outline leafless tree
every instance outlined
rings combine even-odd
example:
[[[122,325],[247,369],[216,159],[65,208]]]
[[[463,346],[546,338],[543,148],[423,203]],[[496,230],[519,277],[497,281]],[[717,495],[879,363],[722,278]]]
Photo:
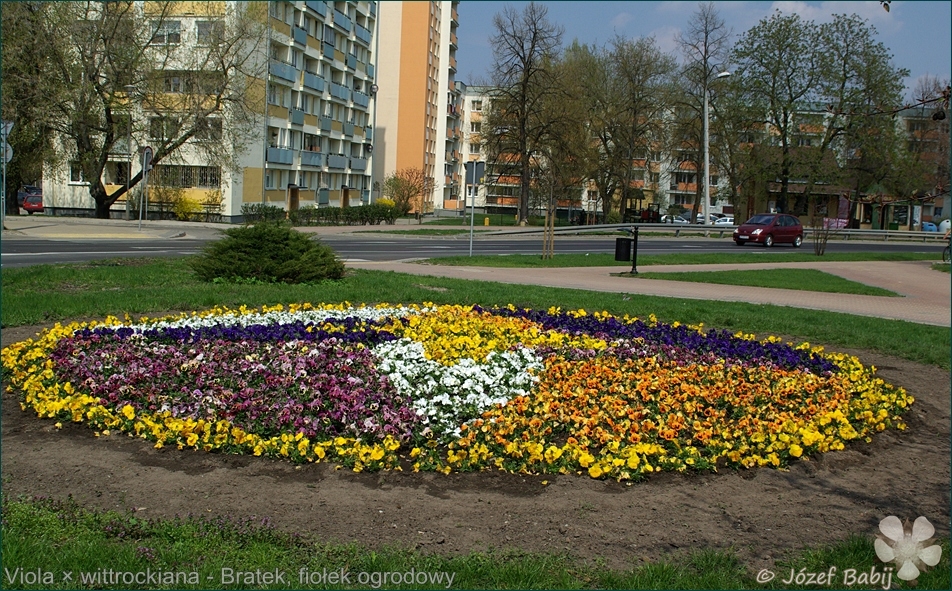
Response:
[[[401,215],[413,212],[417,213],[418,217],[425,213],[428,198],[432,193],[434,185],[433,179],[427,176],[421,168],[405,168],[393,172],[386,177],[383,184],[383,195],[393,200]]]
[[[695,196],[692,217],[705,209],[701,205],[704,183],[710,180],[704,178],[703,161],[704,123],[704,100],[717,73],[727,67],[732,33],[720,16],[713,2],[699,5],[688,21],[686,29],[675,38],[685,59],[681,79],[684,91],[680,94],[679,111],[682,115],[676,140],[682,144],[686,142],[694,148],[686,153],[693,155],[689,160],[682,161],[681,165],[693,166],[695,173]]]
[[[47,126],[55,136],[59,160],[75,162],[88,186],[98,217],[108,217],[111,205],[126,193],[125,184],[108,194],[102,176],[111,155],[127,151],[125,144],[130,131],[137,137],[147,136],[154,151],[153,164],[173,159],[184,149],[202,156],[209,165],[234,166],[250,135],[258,130],[257,122],[264,105],[263,80],[266,54],[263,48],[267,4],[229,3],[225,16],[211,11],[212,3],[199,39],[191,37],[196,33],[179,29],[181,21],[173,16],[175,2],[80,2],[33,2],[14,26],[27,28],[44,41],[43,59],[31,77],[41,87],[54,89],[49,97],[42,98],[45,109],[30,125]],[[28,88],[29,80],[19,80],[15,88]],[[132,188],[141,180],[141,172],[129,181]]]
[[[495,33],[491,39],[494,59],[492,79],[493,87],[491,105],[485,116],[489,134],[484,134],[491,157],[508,163],[513,158],[519,162],[520,178],[519,219],[524,222],[528,219],[531,181],[531,157],[551,123],[542,117],[542,104],[565,92],[564,86],[555,73],[555,64],[560,50],[563,28],[548,20],[546,5],[531,2],[520,12],[509,6],[493,18]]]

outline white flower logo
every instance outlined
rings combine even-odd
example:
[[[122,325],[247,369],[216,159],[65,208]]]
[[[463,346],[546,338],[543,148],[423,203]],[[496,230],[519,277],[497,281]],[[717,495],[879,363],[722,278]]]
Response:
[[[935,566],[939,562],[942,548],[938,545],[929,545],[935,532],[933,525],[923,516],[918,517],[910,528],[907,521],[905,526],[897,516],[888,516],[880,522],[880,529],[883,535],[878,534],[874,546],[878,558],[884,562],[895,562],[899,569],[896,575],[900,580],[909,581],[916,580],[920,573],[920,569],[925,570],[925,566]]]

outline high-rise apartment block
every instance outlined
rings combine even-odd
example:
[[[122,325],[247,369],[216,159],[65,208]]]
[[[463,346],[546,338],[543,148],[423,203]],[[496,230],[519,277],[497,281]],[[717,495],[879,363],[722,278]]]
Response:
[[[458,18],[458,1],[381,2],[378,63],[379,69],[375,133],[374,180],[380,182],[392,173],[406,169],[419,169],[432,181],[431,190],[424,197],[422,205],[424,213],[439,209],[455,209],[460,193],[460,171],[462,167],[460,145],[460,98],[455,80]]]
[[[195,142],[220,140],[222,127],[230,124],[226,108],[210,116],[208,133],[196,135],[171,157],[157,164],[149,177],[151,210],[170,206],[160,201],[165,189],[174,189],[177,196],[208,204],[220,199],[219,213],[224,221],[240,221],[244,204],[269,204],[283,207],[292,192],[301,206],[345,206],[371,202],[370,156],[375,141],[372,114],[376,77],[376,39],[379,4],[375,1],[306,1],[273,1],[257,4],[267,24],[257,45],[260,63],[265,64],[260,79],[248,81],[246,99],[264,121],[240,149],[237,166],[222,166],[203,161],[196,150],[190,148]],[[214,27],[236,9],[247,9],[257,3],[233,2],[176,2],[162,7],[162,17],[150,14],[160,3],[136,3],[144,18],[156,17],[152,45],[202,44]],[[175,112],[155,113],[143,89],[137,89],[128,102],[135,130],[130,151],[129,141],[117,141],[103,178],[108,194],[116,191],[142,168],[139,155],[144,147],[162,139]],[[78,167],[72,164],[68,174],[49,171],[44,176],[44,203],[52,214],[89,213],[94,205]],[[165,71],[164,95],[184,92],[181,80],[194,73],[172,69]],[[123,199],[112,207],[116,217],[126,212]]]

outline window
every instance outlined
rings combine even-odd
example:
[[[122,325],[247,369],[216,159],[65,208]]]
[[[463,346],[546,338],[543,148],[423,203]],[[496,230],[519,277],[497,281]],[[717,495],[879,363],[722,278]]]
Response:
[[[482,101],[480,100],[475,100],[473,101],[472,102],[472,111],[481,112],[482,110]]]
[[[166,117],[155,117],[150,120],[150,138],[162,141],[174,138],[178,132],[179,121]]]
[[[660,183],[660,173],[651,173],[650,176],[650,182],[654,184],[656,184]]]
[[[151,41],[152,45],[158,45],[179,44],[181,41],[181,21],[167,21],[161,22],[157,21],[153,21],[153,25],[155,32]]]
[[[267,170],[265,174],[265,185],[266,189],[275,189],[275,171],[271,170]]]
[[[480,133],[481,129],[481,123],[479,122],[471,122],[470,129],[471,133]]]
[[[801,147],[805,147],[812,146],[812,138],[808,137],[800,136],[798,138],[798,146]]]
[[[481,144],[477,143],[470,143],[469,145],[470,153],[473,154],[479,154],[480,152]]]
[[[185,90],[184,78],[180,75],[176,74],[166,74],[164,80],[163,91],[169,93],[183,93]]]
[[[689,172],[680,171],[676,173],[676,183],[695,183],[695,173]]]
[[[719,185],[719,179],[718,175],[711,175],[710,178],[710,185],[715,186]]]
[[[221,39],[223,30],[222,23],[217,21],[197,21],[197,42],[202,45],[210,45],[215,44]]]
[[[197,122],[196,129],[195,138],[204,141],[218,141],[222,139],[222,123],[221,119],[215,118],[205,118]]]
[[[85,179],[80,166],[78,162],[70,162],[70,183],[86,183]]]
[[[220,167],[195,167],[197,170],[197,186],[201,188],[211,188],[216,189],[220,188]]]

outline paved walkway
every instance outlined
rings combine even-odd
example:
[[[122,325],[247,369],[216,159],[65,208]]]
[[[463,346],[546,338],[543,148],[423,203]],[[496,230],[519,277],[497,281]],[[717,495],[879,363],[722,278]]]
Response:
[[[667,272],[708,271],[729,269],[812,268],[899,293],[903,298],[826,293],[611,276],[628,269],[622,266],[548,269],[460,267],[401,262],[348,262],[351,267],[394,271],[412,274],[580,289],[585,290],[695,299],[747,302],[832,311],[942,326],[952,326],[952,278],[947,274],[932,270],[928,261],[895,262],[840,262],[764,263],[716,265],[668,265],[641,267],[640,271]],[[2,238],[85,239],[170,239],[194,237],[211,238],[233,225],[208,223],[183,223],[171,221],[145,221],[139,231],[138,221],[58,218],[43,216],[9,216]],[[352,227],[322,227],[308,229],[319,234],[345,233],[361,229]]]
[[[943,326],[951,326],[952,282],[949,275],[931,269],[929,261],[893,262],[855,262],[764,263],[721,265],[666,265],[642,267],[640,271],[667,272],[708,271],[732,269],[812,268],[899,293],[904,297],[871,296],[712,284],[612,276],[627,269],[623,267],[599,267],[542,269],[514,268],[460,267],[402,262],[351,262],[349,266],[368,269],[390,270],[403,273],[566,288],[693,299],[747,302],[832,311]]]

